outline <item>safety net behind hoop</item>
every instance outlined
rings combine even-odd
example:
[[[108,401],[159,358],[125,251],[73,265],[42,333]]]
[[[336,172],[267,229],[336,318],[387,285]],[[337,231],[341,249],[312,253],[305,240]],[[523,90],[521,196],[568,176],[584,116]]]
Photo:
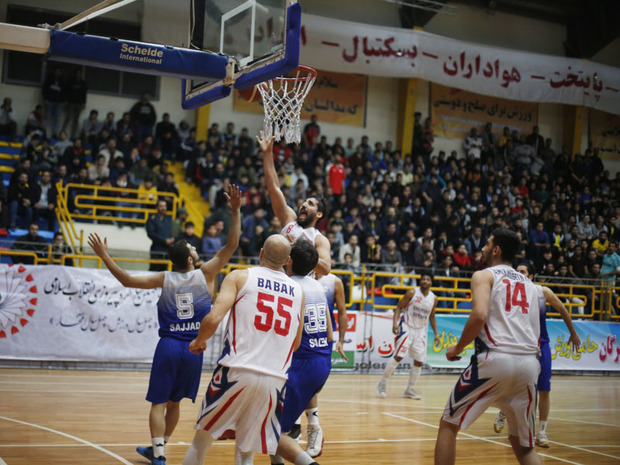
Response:
[[[257,85],[262,98],[265,115],[263,133],[268,138],[274,135],[277,142],[283,138],[287,143],[299,143],[301,139],[301,111],[306,97],[315,81],[317,74],[315,70],[304,66],[299,66],[296,70],[289,74],[289,77],[278,77]]]

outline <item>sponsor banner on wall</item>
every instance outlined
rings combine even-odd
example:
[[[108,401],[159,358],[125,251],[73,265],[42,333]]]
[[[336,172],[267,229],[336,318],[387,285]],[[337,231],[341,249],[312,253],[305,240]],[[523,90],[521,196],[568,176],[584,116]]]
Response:
[[[310,119],[311,115],[315,114],[320,122],[326,122],[361,127],[365,126],[367,77],[363,75],[338,73],[318,70],[318,75],[316,81],[305,100],[301,115],[301,119]],[[263,114],[263,102],[248,102],[241,97],[238,92],[233,92],[233,110],[251,113]]]
[[[158,322],[156,306],[161,290],[142,290],[125,288],[106,270],[86,269],[58,266],[4,266],[0,267],[0,358],[23,360],[46,360],[150,363],[158,340]]]
[[[577,351],[572,351],[569,342],[569,332],[562,320],[547,320],[553,370],[601,371],[620,371],[620,324],[613,323],[582,321],[573,321],[582,343]],[[351,312],[357,314],[356,348],[354,370],[368,370],[372,373],[379,373],[384,369],[387,362],[395,354],[395,337],[392,331],[392,313]],[[426,364],[434,368],[465,368],[474,352],[474,343],[467,345],[460,361],[451,362],[446,359],[445,354],[447,348],[457,343],[468,315],[437,315],[437,327],[440,340],[438,345],[433,344],[434,336],[429,324]],[[397,371],[408,371],[412,366],[413,362],[411,358],[405,357],[397,367]]]
[[[616,160],[620,159],[620,115],[616,115],[596,110],[591,109],[589,113],[589,121],[590,137],[593,147],[599,148],[599,154],[602,159]]]
[[[522,134],[529,134],[538,121],[538,104],[481,95],[455,88],[448,87],[433,83],[431,87],[431,114],[432,128],[436,136],[463,139],[468,136],[471,128],[477,127],[479,135],[486,122],[492,122],[495,133],[501,132],[505,126]]]
[[[375,26],[305,14],[303,20],[302,34],[301,63],[323,70],[398,78],[420,78],[447,86],[507,99],[534,102],[551,102],[587,106],[620,115],[620,69],[584,60],[532,53],[466,42],[420,31]]]

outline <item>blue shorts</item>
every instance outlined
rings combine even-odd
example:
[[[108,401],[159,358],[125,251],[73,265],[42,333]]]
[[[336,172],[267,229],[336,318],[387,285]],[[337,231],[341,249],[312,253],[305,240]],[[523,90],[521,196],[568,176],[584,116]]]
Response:
[[[538,379],[537,386],[538,391],[550,391],[550,381],[552,373],[551,366],[552,359],[551,358],[550,346],[548,342],[542,342],[540,346],[541,354],[539,358],[541,369]]]
[[[316,355],[315,357],[309,358],[293,358],[291,366],[288,373],[288,379],[285,385],[283,409],[279,417],[282,433],[290,431],[296,421],[312,399],[320,390],[326,382],[331,370],[331,355]]]
[[[203,359],[203,355],[197,355],[190,352],[188,347],[190,342],[169,337],[162,337],[159,341],[154,355],[149,384],[146,400],[152,403],[164,403],[169,401],[178,402],[185,397],[190,398],[194,403],[199,388]]]

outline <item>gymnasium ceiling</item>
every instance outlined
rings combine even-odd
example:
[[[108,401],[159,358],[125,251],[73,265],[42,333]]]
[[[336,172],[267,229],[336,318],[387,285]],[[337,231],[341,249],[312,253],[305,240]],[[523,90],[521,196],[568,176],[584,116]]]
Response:
[[[408,4],[441,9],[440,5],[446,5],[446,9],[456,6],[456,14],[458,18],[458,5],[465,5],[487,10],[487,14],[492,15],[496,12],[507,13],[559,24],[566,27],[566,39],[563,46],[567,57],[590,58],[620,36],[620,27],[617,22],[620,17],[620,1],[616,0],[460,0],[456,1],[440,0],[403,0],[396,2],[402,6],[399,10],[402,26],[407,28],[415,26],[424,27],[437,13],[424,9],[406,6]]]

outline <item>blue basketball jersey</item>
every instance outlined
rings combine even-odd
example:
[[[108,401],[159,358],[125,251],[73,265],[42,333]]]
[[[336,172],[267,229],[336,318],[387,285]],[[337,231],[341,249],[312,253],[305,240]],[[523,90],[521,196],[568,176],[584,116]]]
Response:
[[[329,312],[327,299],[322,285],[315,278],[296,276],[291,276],[293,280],[299,283],[303,290],[305,295],[305,301],[304,324],[301,344],[297,351],[296,350],[292,358],[306,358],[320,354],[331,354],[332,349],[332,345],[328,340],[327,324],[328,312]]]
[[[540,317],[540,343],[549,343],[549,337],[546,324],[546,310],[547,312],[546,300],[543,293],[542,286],[537,286],[539,287]]]
[[[160,338],[165,336],[183,340],[192,340],[197,336],[201,321],[211,310],[212,298],[203,272],[198,269],[187,273],[171,272],[165,272],[164,283],[161,295],[157,303],[159,323],[160,327],[159,332]]]
[[[327,301],[330,317],[332,323],[332,327],[335,331],[336,327],[336,323],[334,314],[335,302],[335,281],[337,278],[334,274],[329,274],[322,277],[318,281],[323,287]]]

